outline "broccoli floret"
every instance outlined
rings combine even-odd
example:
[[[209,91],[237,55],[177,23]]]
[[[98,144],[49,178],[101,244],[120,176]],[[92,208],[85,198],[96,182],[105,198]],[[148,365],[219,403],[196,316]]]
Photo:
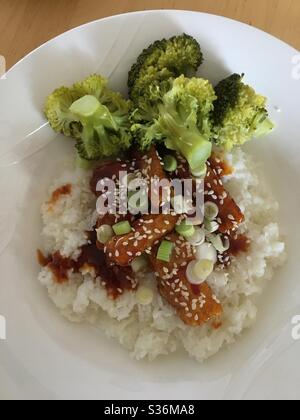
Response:
[[[243,83],[243,79],[244,75],[233,74],[219,83],[215,89],[217,99],[214,104],[214,109],[212,113],[212,120],[214,128],[214,137],[217,143],[230,150],[237,145],[241,145],[253,137],[261,136],[270,132],[274,126],[268,117],[268,113],[266,109],[266,98],[257,94],[251,87]]]
[[[164,39],[155,42],[142,52],[135,63],[132,67],[129,73],[128,82],[129,93],[130,97],[136,106],[139,106],[139,101],[148,87],[154,83],[159,83],[170,78],[174,78],[183,74],[187,75],[191,72],[196,72],[203,61],[203,56],[198,42],[191,36],[185,34],[173,37],[168,40]]]
[[[210,140],[211,134],[211,128],[210,115],[213,109],[213,103],[216,98],[214,90],[211,84],[206,80],[198,78],[187,78],[181,76],[172,82],[171,89],[163,95],[159,104],[157,105],[158,113],[156,117],[153,121],[149,121],[145,124],[137,123],[132,126],[133,132],[140,149],[146,150],[153,143],[164,143],[167,148],[178,152],[184,156],[193,170],[203,165],[211,154],[212,144]]]
[[[44,112],[50,124],[54,131],[63,133],[66,136],[76,138],[80,138],[81,133],[82,129],[79,122],[75,120],[73,115],[69,112],[69,108],[75,100],[76,100],[80,97],[78,93],[71,89],[64,87],[60,87],[62,88],[57,89],[48,97],[45,105]]]
[[[48,119],[51,126],[55,131],[60,132],[67,136],[75,138],[77,151],[81,158],[87,160],[97,160],[116,155],[130,147],[132,138],[130,131],[129,112],[130,106],[130,102],[123,99],[120,94],[112,91],[107,88],[107,80],[100,76],[96,75],[92,75],[83,81],[76,83],[70,88],[63,87],[54,91],[47,99],[45,107],[45,114]]]

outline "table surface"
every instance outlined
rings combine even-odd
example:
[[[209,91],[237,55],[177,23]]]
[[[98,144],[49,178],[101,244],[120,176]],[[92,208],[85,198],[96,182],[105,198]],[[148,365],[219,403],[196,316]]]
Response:
[[[69,29],[89,21],[116,14],[139,10],[156,9],[180,9],[200,11],[226,16],[260,28],[284,40],[299,50],[300,46],[300,0],[112,0],[108,1],[102,0],[0,0],[0,55],[5,56],[7,69],[9,68],[29,52],[51,38]]]

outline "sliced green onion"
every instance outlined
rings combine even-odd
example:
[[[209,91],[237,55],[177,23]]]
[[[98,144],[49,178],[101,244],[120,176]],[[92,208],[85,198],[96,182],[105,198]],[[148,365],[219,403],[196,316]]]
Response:
[[[105,244],[114,236],[114,233],[112,227],[109,225],[102,225],[100,228],[96,229],[97,237],[97,239],[100,243]]]
[[[206,175],[207,171],[207,167],[205,163],[203,165],[198,168],[191,170],[191,174],[196,178],[204,178]]]
[[[192,245],[194,246],[198,246],[204,243],[205,239],[205,233],[203,229],[198,227],[194,227],[195,231],[193,235],[188,238],[188,242]]]
[[[216,232],[219,228],[219,224],[217,222],[213,221],[205,220],[204,223],[205,230],[209,233],[212,233]]]
[[[148,267],[148,259],[143,255],[139,257],[136,257],[131,263],[131,267],[134,273],[136,273],[140,272],[144,270]]]
[[[157,257],[158,260],[166,262],[170,262],[170,261],[174,246],[174,243],[165,240],[163,241],[162,241],[160,246],[158,250]]]
[[[204,243],[197,247],[196,250],[196,256],[197,260],[204,260],[202,259],[210,260],[215,264],[217,261],[217,252],[213,245],[209,243],[205,242]]]
[[[184,221],[179,225],[177,225],[175,229],[178,234],[186,238],[188,238],[194,235],[195,231],[195,227],[191,224],[186,221]]]
[[[204,216],[208,221],[212,221],[217,217],[219,213],[219,209],[217,205],[214,202],[208,201],[204,203]]]
[[[230,242],[227,236],[223,240],[221,236],[222,235],[215,235],[211,234],[207,236],[207,238],[211,243],[214,247],[219,253],[223,253],[228,250],[230,246]]]
[[[192,284],[199,285],[205,282],[206,280],[213,271],[214,267],[214,263],[210,260],[204,260],[206,259],[199,261],[194,261],[190,262],[187,268],[186,273],[188,281]]]
[[[203,223],[203,216],[201,215],[194,215],[196,216],[191,216],[187,218],[187,222],[192,225],[198,227],[196,226],[201,226]]]
[[[153,290],[149,287],[145,286],[140,286],[137,291],[136,294],[136,298],[139,304],[144,305],[148,305],[151,303],[152,303],[154,296]]]
[[[119,236],[120,235],[124,235],[130,233],[132,230],[132,228],[129,222],[127,221],[123,221],[113,225],[113,227],[112,228],[115,234]]]
[[[170,155],[166,155],[163,159],[164,169],[169,172],[174,172],[177,168],[178,164],[176,159],[174,156]]]
[[[213,262],[211,260],[203,259],[204,260],[197,261],[194,267],[194,272],[197,277],[203,280],[206,280],[211,273],[213,272],[214,266]]]

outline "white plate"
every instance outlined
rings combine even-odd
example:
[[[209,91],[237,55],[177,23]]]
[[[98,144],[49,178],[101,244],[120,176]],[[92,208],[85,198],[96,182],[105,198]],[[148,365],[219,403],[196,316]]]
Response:
[[[42,108],[46,95],[58,86],[76,81],[96,71],[111,76],[111,83],[117,90],[126,91],[127,72],[139,52],[153,40],[185,32],[197,37],[203,48],[206,61],[200,73],[214,82],[231,72],[245,72],[250,83],[270,98],[270,111],[278,126],[271,139],[253,143],[250,148],[265,167],[267,176],[281,205],[281,225],[286,238],[289,256],[288,264],[278,272],[262,298],[257,324],[234,345],[203,365],[199,365],[184,354],[178,354],[152,363],[131,361],[126,351],[90,327],[70,324],[61,317],[49,300],[44,289],[37,282],[38,265],[35,261],[35,250],[39,246],[41,226],[39,208],[51,179],[73,149],[68,140],[54,141],[30,158],[15,166],[0,170],[1,246],[5,248],[0,257],[1,276],[0,313],[7,319],[7,341],[0,341],[0,396],[11,398],[176,398],[300,398],[300,369],[299,358],[300,342],[293,341],[291,319],[300,312],[299,212],[300,150],[299,139],[300,81],[296,61],[297,51],[278,40],[260,31],[234,21],[206,14],[171,11],[153,11],[117,16],[88,24],[66,33],[42,46],[17,64],[0,83],[0,153],[44,123]],[[42,129],[37,139],[42,142],[53,136],[50,130]],[[15,229],[16,214],[21,214]]]

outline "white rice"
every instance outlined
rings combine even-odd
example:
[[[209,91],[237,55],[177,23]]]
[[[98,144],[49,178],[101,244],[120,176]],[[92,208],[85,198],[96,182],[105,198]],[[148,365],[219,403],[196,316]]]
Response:
[[[217,330],[207,325],[199,327],[191,327],[184,324],[179,318],[171,306],[163,300],[156,290],[154,276],[150,274],[139,279],[140,283],[150,285],[153,289],[155,298],[149,306],[143,306],[138,303],[134,292],[127,292],[115,301],[108,299],[105,288],[93,276],[93,272],[70,274],[70,280],[63,284],[55,283],[52,273],[44,267],[39,274],[39,281],[46,286],[50,297],[65,317],[74,322],[89,322],[99,327],[110,337],[116,338],[137,359],[149,358],[151,360],[160,355],[173,352],[182,347],[192,356],[201,362],[216,353],[223,346],[233,343],[243,330],[253,325],[257,317],[256,296],[262,291],[266,281],[271,280],[275,268],[283,264],[285,260],[284,244],[280,237],[276,216],[278,205],[271,196],[251,158],[240,150],[236,150],[229,158],[236,170],[234,174],[226,179],[226,187],[235,199],[245,214],[246,220],[240,228],[241,232],[246,232],[255,246],[251,246],[248,254],[240,254],[228,269],[221,272],[213,272],[208,281],[214,292],[223,305],[224,313],[221,327]],[[42,212],[44,225],[43,234],[46,254],[59,250],[63,256],[77,258],[81,247],[86,241],[85,231],[93,227],[95,220],[95,198],[89,189],[90,173],[72,172],[65,174],[53,184],[49,192],[49,197],[56,188],[69,182],[72,184],[72,195],[62,196],[51,212],[47,203],[43,205]]]

